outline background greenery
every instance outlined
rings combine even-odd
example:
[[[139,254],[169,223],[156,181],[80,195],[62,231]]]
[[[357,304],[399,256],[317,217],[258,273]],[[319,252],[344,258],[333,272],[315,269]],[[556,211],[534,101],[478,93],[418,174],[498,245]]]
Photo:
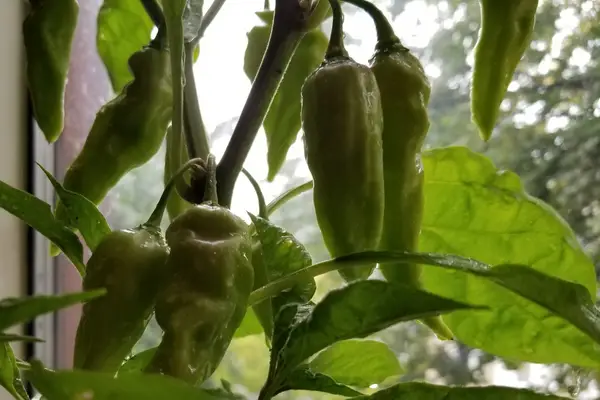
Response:
[[[533,41],[518,69],[502,107],[503,113],[500,126],[492,139],[486,145],[480,140],[470,118],[468,98],[471,55],[479,25],[478,3],[474,1],[392,0],[374,2],[396,21],[407,10],[427,7],[427,11],[436,15],[437,30],[423,47],[410,47],[421,58],[432,78],[433,90],[429,109],[432,123],[426,146],[464,145],[491,158],[499,168],[514,170],[521,176],[529,193],[552,205],[567,220],[596,264],[596,271],[600,266],[600,67],[600,3],[592,0],[541,0]],[[517,370],[521,385],[544,391],[565,394],[596,387],[595,376],[582,374],[562,365],[539,367],[503,360],[456,343],[441,343],[419,324],[405,323],[376,335],[395,351],[405,370],[399,381],[424,380],[447,384],[492,383],[494,367],[500,365],[505,370]],[[162,189],[164,149],[151,162],[127,175],[111,193],[109,221],[114,228],[129,227],[146,219]],[[250,396],[257,393],[266,375],[268,355],[262,334],[235,340],[214,379],[222,378],[243,383],[243,387],[235,386],[235,390]],[[310,192],[291,201],[273,216],[274,222],[295,234],[307,247],[316,262],[327,258],[315,221]],[[361,39],[368,22],[351,7],[345,4],[347,41],[351,48],[362,45],[370,52],[370,45],[364,45]],[[295,151],[297,157],[288,159],[278,181],[286,190],[308,179],[297,171],[305,169],[301,152]],[[222,122],[211,134],[211,142],[216,143],[231,133],[235,120]],[[312,393],[288,392],[278,396],[283,399],[330,399],[334,396]],[[337,276],[330,274],[320,278],[318,296],[341,283]],[[156,344],[161,331],[153,324],[139,345],[140,349]],[[244,203],[252,212],[256,208],[251,198]],[[254,172],[255,167],[250,160],[245,167]],[[301,147],[300,139],[295,146],[296,150]],[[270,184],[263,182],[268,193]],[[404,39],[405,32],[397,32]]]

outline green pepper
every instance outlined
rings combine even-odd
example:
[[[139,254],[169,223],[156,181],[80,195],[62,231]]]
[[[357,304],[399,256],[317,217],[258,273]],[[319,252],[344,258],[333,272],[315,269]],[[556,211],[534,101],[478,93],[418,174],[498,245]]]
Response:
[[[471,108],[472,118],[479,130],[481,137],[487,141],[491,136],[499,114],[499,108],[518,64],[531,40],[532,33],[534,28],[538,0],[480,0],[481,17],[481,28],[474,52],[474,61],[471,96]]]
[[[314,181],[313,199],[318,223],[326,246],[332,258],[362,251],[375,250],[379,243],[383,223],[384,203],[384,188],[382,154],[382,139],[383,121],[380,94],[374,74],[369,68],[356,62],[349,57],[343,43],[343,17],[338,1],[332,1],[333,25],[329,44],[323,64],[307,78],[302,88],[302,124],[304,132],[305,157]],[[338,270],[342,277],[347,281],[367,278],[374,270],[374,265]]]
[[[377,32],[377,42],[374,56],[370,59],[370,67],[376,77],[380,92],[383,111],[383,157],[385,200],[383,231],[379,250],[417,252],[424,204],[424,173],[420,155],[421,148],[430,126],[427,109],[431,90],[430,84],[420,61],[408,49],[403,46],[386,18],[376,6],[366,0],[344,0],[365,10],[374,20]],[[422,267],[418,264],[394,263],[380,265],[381,272],[388,282],[419,287]],[[451,338],[452,334],[439,317],[433,317],[422,320],[442,338]]]
[[[121,94],[102,107],[97,116],[82,149],[67,171],[63,183],[65,189],[77,192],[96,204],[100,203],[109,191],[129,171],[146,163],[157,153],[164,139],[172,114],[172,97],[169,53],[166,49],[166,41],[161,29],[156,38],[145,48],[131,56],[129,65],[135,80],[126,85]],[[59,201],[56,208],[57,219],[64,220],[65,208]]]
[[[106,295],[83,304],[83,312],[78,327],[75,341],[74,368],[115,374],[122,362],[142,335],[151,317],[158,290],[167,275],[167,260],[169,249],[159,227],[166,207],[167,200],[173,188],[175,179],[190,167],[196,164],[199,160],[192,160],[177,171],[174,178],[168,183],[154,211],[146,223],[134,229],[114,231],[106,235],[94,251],[87,264],[83,284],[84,291],[106,287]]]
[[[79,7],[76,0],[29,0],[31,8],[23,23],[23,35],[27,60],[26,75],[35,118],[39,126],[49,143],[56,141],[62,132],[64,123],[64,98],[66,81],[73,38],[77,22]]]
[[[300,112],[301,108],[300,94],[303,83],[307,76],[322,62],[329,40],[320,28],[308,30],[301,40],[285,72],[276,94],[269,108],[263,124],[267,141],[267,160],[269,167],[267,180],[272,181],[284,163],[289,149],[295,141],[301,126]],[[263,11],[256,14],[264,24],[253,28],[248,34],[248,44],[244,59],[244,70],[248,78],[253,81],[258,71],[269,40],[272,26],[274,11]],[[325,14],[319,8],[320,13]]]
[[[198,384],[205,381],[215,370],[221,361],[235,332],[240,325],[246,312],[254,278],[251,260],[252,246],[248,225],[228,209],[218,205],[215,198],[216,186],[214,182],[215,164],[212,155],[207,164],[208,185],[212,188],[205,191],[208,201],[189,209],[173,220],[166,232],[166,239],[171,251],[167,263],[170,273],[159,293],[155,308],[156,319],[164,334],[153,358],[145,371],[151,373],[159,373],[175,377],[191,384]]]

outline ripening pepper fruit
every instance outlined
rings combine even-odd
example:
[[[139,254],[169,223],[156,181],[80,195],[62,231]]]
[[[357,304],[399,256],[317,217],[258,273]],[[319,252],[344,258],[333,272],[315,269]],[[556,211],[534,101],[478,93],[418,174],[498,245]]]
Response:
[[[263,123],[267,141],[267,161],[269,166],[268,181],[272,181],[283,165],[289,149],[296,140],[301,126],[301,119],[300,115],[301,105],[300,97],[302,85],[307,77],[322,62],[328,43],[328,38],[318,26],[306,32],[297,47],[286,70]],[[247,77],[252,81],[254,80],[259,68],[268,43],[273,21],[274,11],[264,11],[256,13],[264,24],[253,28],[248,34],[248,42],[244,59],[244,70]],[[324,14],[320,7],[317,11]],[[328,0],[323,0],[326,4]]]
[[[79,6],[77,0],[29,0],[31,8],[23,23],[23,35],[27,62],[26,73],[28,86],[35,118],[46,139],[50,143],[56,141],[62,132],[64,125],[64,98],[66,81],[72,44],[78,17]]]
[[[83,304],[83,311],[76,334],[74,360],[74,368],[112,373],[116,373],[122,362],[130,353],[133,347],[142,335],[151,317],[158,287],[165,277],[166,263],[169,249],[158,227],[143,225],[135,229],[114,231],[108,234],[99,245],[87,263],[86,274],[83,280],[83,290],[107,288],[107,295]]]
[[[166,208],[167,200],[175,185],[175,180],[190,168],[197,165],[200,159],[191,160],[176,171],[173,178],[168,182],[158,203],[147,222],[134,229],[113,231],[105,236],[97,247],[88,261],[83,281],[83,290],[106,289],[105,295],[84,304],[75,339],[74,368],[115,374],[142,335],[151,317],[159,288],[167,275],[167,260],[169,248],[159,226]]]
[[[114,374],[142,335],[151,317],[158,290],[166,275],[169,249],[159,227],[173,183],[168,183],[154,211],[146,223],[132,229],[113,231],[105,236],[95,250],[87,263],[83,283],[83,290],[106,289],[106,295],[84,304],[76,335],[74,355],[74,368],[78,369],[98,371]]]
[[[302,88],[302,124],[304,132],[305,157],[314,181],[313,199],[318,223],[326,246],[332,258],[352,253],[377,249],[382,232],[384,207],[383,153],[382,145],[383,116],[379,89],[373,72],[366,66],[359,64],[349,57],[343,43],[343,15],[336,0],[332,3],[333,15],[333,25],[329,46],[323,64],[307,78]],[[368,266],[340,269],[339,273],[347,281],[367,278],[374,270],[374,266]]]
[[[172,110],[172,97],[169,53],[166,49],[166,39],[160,30],[158,35],[148,46],[131,56],[128,63],[135,79],[125,86],[122,93],[101,108],[81,151],[66,172],[63,183],[65,189],[77,192],[96,204],[100,203],[109,191],[129,171],[144,164],[152,158],[160,148],[171,120]],[[59,201],[56,208],[57,219],[64,220],[65,208]]]
[[[481,26],[474,52],[474,62],[471,92],[471,110],[473,122],[477,125],[481,137],[486,141],[490,138],[498,117],[500,106],[517,66],[530,42],[535,23],[538,0],[479,0],[481,13]]]
[[[252,244],[249,233],[249,227],[244,221],[229,210],[212,201],[207,201],[189,209],[173,220],[166,232],[166,240],[171,250],[167,263],[170,273],[158,295],[155,310],[156,319],[164,334],[155,354],[145,372],[165,374],[195,385],[205,381],[217,368],[246,312],[254,281],[253,267],[251,262]],[[207,169],[214,179],[214,157]],[[214,188],[206,192],[217,192]]]
[[[367,11],[376,24],[377,40],[375,53],[370,62],[370,67],[376,78],[380,91],[383,114],[383,156],[385,207],[382,237],[379,248],[386,251],[411,252],[417,251],[422,219],[424,202],[424,170],[421,162],[420,151],[430,125],[427,109],[431,90],[430,83],[419,60],[408,49],[403,46],[386,18],[376,6],[366,0],[345,0]],[[394,263],[380,264],[381,271],[388,282],[419,287],[422,268],[419,264]],[[442,338],[452,338],[452,334],[440,317],[431,317],[422,321]]]

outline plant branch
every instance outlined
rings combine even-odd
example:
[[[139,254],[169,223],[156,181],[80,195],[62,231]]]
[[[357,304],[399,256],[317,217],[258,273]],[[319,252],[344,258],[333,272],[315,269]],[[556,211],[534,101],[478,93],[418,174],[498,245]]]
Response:
[[[234,186],[259,129],[262,123],[287,67],[305,31],[305,24],[310,10],[305,1],[299,0],[277,0],[276,4],[272,30],[267,48],[262,62],[230,141],[217,168],[217,178],[220,203],[226,207],[230,207]]]
[[[141,2],[148,15],[153,22],[156,27],[161,27],[165,25],[165,21],[164,16],[161,9],[156,0],[141,0]]]
[[[191,43],[195,46],[204,35],[207,29],[212,22],[220,11],[226,0],[214,0],[213,2],[202,19],[198,31],[198,33],[194,39]]]
[[[185,73],[184,102],[184,130],[189,158],[201,158],[206,160],[210,150],[208,138],[200,110],[193,68],[194,61],[193,56],[195,45],[186,42],[185,47],[184,75]]]

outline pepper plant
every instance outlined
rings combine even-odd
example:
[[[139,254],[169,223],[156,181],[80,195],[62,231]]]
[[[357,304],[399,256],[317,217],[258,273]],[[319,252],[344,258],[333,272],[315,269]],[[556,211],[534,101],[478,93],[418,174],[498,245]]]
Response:
[[[278,0],[257,14],[262,24],[249,31],[243,69],[253,84],[227,146],[218,163],[211,151],[199,109],[193,71],[203,36],[225,1],[215,0],[205,8],[202,0],[105,0],[98,18],[98,49],[117,95],[101,108],[80,153],[60,181],[44,170],[56,192],[56,207],[0,181],[0,206],[51,240],[53,256],[63,252],[82,276],[83,292],[7,299],[0,302],[0,384],[16,399],[29,399],[24,380],[46,399],[240,399],[227,382],[218,390],[204,385],[219,365],[232,340],[253,316],[260,322],[270,353],[269,370],[258,399],[267,400],[289,390],[319,391],[349,398],[400,399],[559,399],[527,390],[501,387],[450,387],[419,382],[385,384],[400,368],[387,368],[390,351],[384,344],[365,338],[395,324],[419,319],[442,340],[454,340],[498,356],[535,363],[562,363],[595,370],[600,364],[600,310],[595,306],[596,284],[594,269],[569,226],[547,205],[527,194],[515,173],[497,170],[488,159],[461,146],[421,150],[429,125],[427,110],[431,87],[420,60],[402,44],[382,12],[368,0],[343,0],[372,17],[378,41],[368,66],[355,62],[344,46],[343,12],[339,0]],[[471,98],[472,119],[486,142],[495,128],[499,108],[515,70],[531,39],[538,0],[480,0],[482,21],[474,56]],[[28,87],[35,119],[50,144],[60,137],[64,119],[63,97],[78,8],[77,0],[29,0],[29,11],[23,25]],[[165,191],[146,224],[114,232],[96,207],[125,174],[149,161],[166,139]],[[4,330],[76,303],[84,303],[75,343],[74,369],[54,371],[37,360],[16,360],[10,343],[37,339],[10,334]],[[312,179],[266,204],[257,181],[242,167],[261,125],[267,136],[268,180],[276,176],[301,131]],[[317,220],[331,259],[314,265],[302,242],[268,219],[289,199],[312,190]],[[229,209],[240,172],[252,183],[261,207],[247,221]],[[131,352],[153,314],[164,333],[159,346],[135,354]],[[347,283],[315,302],[315,277],[336,270]],[[101,33],[109,24],[135,25],[147,34],[126,40]],[[380,366],[376,390],[352,379]],[[166,210],[170,224],[163,234],[159,226]],[[355,358],[374,353],[369,367]],[[323,21],[332,18],[331,34],[322,31]],[[83,245],[92,251],[91,259],[84,263]]]

